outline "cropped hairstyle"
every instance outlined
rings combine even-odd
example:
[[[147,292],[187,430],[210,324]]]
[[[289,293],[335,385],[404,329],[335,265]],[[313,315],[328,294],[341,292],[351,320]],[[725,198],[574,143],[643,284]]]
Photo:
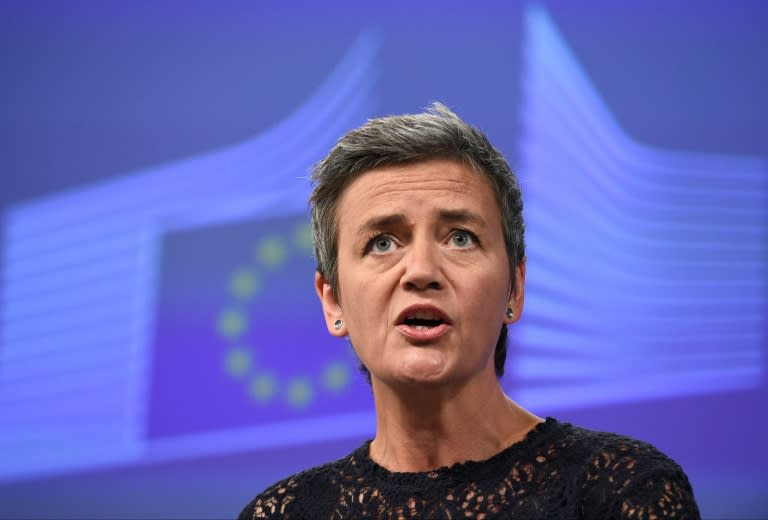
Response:
[[[434,102],[422,113],[382,117],[371,120],[341,137],[328,155],[314,166],[312,177],[314,188],[310,198],[311,216],[317,270],[330,285],[334,296],[339,300],[338,273],[338,238],[337,205],[344,190],[354,179],[370,170],[385,166],[410,164],[436,159],[452,159],[463,163],[489,179],[499,207],[510,271],[511,290],[514,290],[514,270],[523,260],[525,251],[521,193],[517,179],[502,154],[493,147],[483,132],[467,124],[443,104]],[[507,328],[505,323],[501,328],[494,354],[496,377],[503,376],[507,350]],[[370,372],[361,364],[361,369],[370,382]]]

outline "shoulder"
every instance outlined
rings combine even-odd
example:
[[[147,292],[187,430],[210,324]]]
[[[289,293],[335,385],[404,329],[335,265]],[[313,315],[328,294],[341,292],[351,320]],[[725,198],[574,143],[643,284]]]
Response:
[[[239,520],[272,519],[289,519],[316,518],[329,516],[326,512],[330,511],[338,500],[341,479],[345,468],[350,464],[357,449],[354,453],[344,458],[306,470],[281,480],[270,486],[259,494],[244,507],[239,516]]]
[[[582,505],[586,518],[612,518],[631,519],[654,518],[700,518],[691,486],[685,473],[677,463],[649,443],[618,434],[588,430],[563,423],[562,432],[566,450],[569,443],[582,460]]]

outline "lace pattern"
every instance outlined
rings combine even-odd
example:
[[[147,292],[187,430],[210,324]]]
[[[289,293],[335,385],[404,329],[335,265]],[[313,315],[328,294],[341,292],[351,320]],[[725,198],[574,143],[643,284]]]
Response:
[[[387,520],[425,519],[611,519],[642,520],[671,519],[696,519],[700,517],[687,476],[678,465],[649,444],[614,434],[589,431],[549,418],[528,434],[526,438],[485,461],[471,461],[423,473],[397,473],[388,471],[368,458],[370,440],[344,459],[305,471],[275,484],[256,497],[241,513],[240,520],[261,519],[334,519],[367,518]]]

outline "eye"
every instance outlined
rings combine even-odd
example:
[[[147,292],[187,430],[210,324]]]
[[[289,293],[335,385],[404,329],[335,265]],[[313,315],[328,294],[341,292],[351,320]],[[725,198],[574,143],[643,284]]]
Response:
[[[478,241],[475,235],[468,231],[464,230],[455,230],[451,235],[449,240],[449,244],[454,247],[461,249],[465,249],[470,248],[476,245]]]
[[[383,234],[375,237],[370,240],[365,250],[374,254],[385,254],[392,251],[395,247],[395,243],[392,237]]]

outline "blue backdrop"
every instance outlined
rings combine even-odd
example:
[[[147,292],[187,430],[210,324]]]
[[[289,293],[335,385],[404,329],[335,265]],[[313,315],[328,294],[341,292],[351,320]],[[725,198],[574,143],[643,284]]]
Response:
[[[691,478],[705,518],[764,518],[768,513],[768,450],[764,444],[768,316],[768,9],[760,2],[648,2],[625,5],[602,0],[589,2],[493,3],[399,2],[365,6],[352,3],[160,2],[0,2],[1,95],[0,140],[0,517],[231,517],[264,486],[299,469],[344,455],[374,433],[372,399],[347,343],[328,336],[313,289],[313,264],[307,216],[308,170],[342,133],[377,115],[417,111],[437,99],[486,131],[520,175],[527,222],[528,282],[524,317],[510,332],[511,349],[503,384],[509,394],[532,412],[648,440],[680,462]]]

